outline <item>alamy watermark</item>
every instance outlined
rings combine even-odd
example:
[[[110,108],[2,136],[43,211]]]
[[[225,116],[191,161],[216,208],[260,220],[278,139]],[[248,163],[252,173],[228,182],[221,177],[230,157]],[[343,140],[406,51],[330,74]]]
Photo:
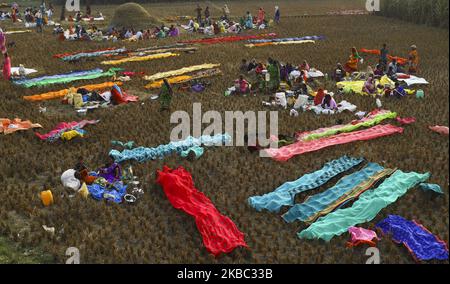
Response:
[[[68,247],[65,253],[66,256],[70,256],[69,257],[66,261],[66,264],[80,264],[80,253],[78,248],[74,247]]]
[[[365,7],[368,12],[379,12],[380,10],[380,1],[382,0],[366,0],[366,4]]]
[[[265,148],[278,149],[278,111],[247,111],[244,113],[241,111],[224,111],[224,118],[220,112],[212,110],[202,113],[201,103],[193,103],[193,115],[192,119],[187,111],[176,111],[171,114],[170,123],[177,124],[171,131],[170,138],[172,142],[185,140],[190,136],[196,137],[205,136],[211,136],[226,133],[232,138],[224,144],[219,143],[214,146],[257,146],[261,148]],[[266,151],[260,150],[260,157],[270,157]],[[204,129],[203,125],[207,125]]]
[[[80,0],[67,0],[66,3],[65,7],[67,11],[72,12],[76,12],[80,11]]]

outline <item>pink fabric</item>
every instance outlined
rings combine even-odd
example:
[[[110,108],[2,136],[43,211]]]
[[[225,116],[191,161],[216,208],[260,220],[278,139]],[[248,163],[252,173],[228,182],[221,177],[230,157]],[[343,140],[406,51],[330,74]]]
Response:
[[[58,133],[73,129],[75,127],[83,128],[85,126],[89,124],[95,124],[99,122],[96,120],[90,120],[92,121],[86,120],[82,120],[84,121],[76,122],[77,121],[69,122],[62,122],[57,125],[53,130],[46,134],[35,133],[37,137],[38,137],[42,140],[46,140],[58,134]]]
[[[402,118],[398,117],[396,118],[397,122],[398,122],[402,125],[406,125],[411,124],[416,122],[416,119],[414,117],[410,117]]]
[[[6,57],[4,60],[3,67],[3,76],[5,80],[9,80],[11,76],[11,61],[10,57]]]
[[[437,126],[430,126],[429,129],[442,135],[447,135],[448,137],[449,133],[449,128],[445,126],[441,126],[435,125]]]
[[[386,125],[378,125],[364,130],[347,133],[343,133],[328,137],[310,141],[300,141],[290,145],[277,149],[266,149],[265,151],[274,159],[278,161],[286,161],[295,156],[320,150],[332,146],[350,143],[351,142],[370,140],[403,132],[403,128],[388,124]]]
[[[374,239],[378,239],[378,237],[375,231],[370,230],[358,227],[350,227],[348,230],[351,235],[351,242],[356,243],[354,242],[361,241],[371,241]]]

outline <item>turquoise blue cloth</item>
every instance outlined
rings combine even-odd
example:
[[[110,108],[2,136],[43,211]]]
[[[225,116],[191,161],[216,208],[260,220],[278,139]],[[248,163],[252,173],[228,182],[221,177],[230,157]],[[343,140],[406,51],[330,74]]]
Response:
[[[204,153],[204,148],[199,146],[195,146],[181,152],[181,157],[185,157],[184,158],[188,156],[190,152],[193,152],[195,154],[195,158],[197,159],[201,157]]]
[[[121,48],[117,49],[109,50],[104,50],[92,52],[82,52],[70,55],[65,56],[61,58],[64,61],[70,61],[77,60],[82,58],[99,57],[97,56],[108,55],[115,55],[123,53],[124,53],[128,50],[125,48]]]
[[[351,207],[337,210],[325,216],[320,218],[306,229],[297,234],[300,239],[322,239],[329,242],[334,236],[338,236],[348,231],[350,227],[373,220],[381,210],[395,202],[409,190],[421,183],[426,181],[430,177],[430,173],[421,174],[414,172],[407,173],[397,170],[394,174],[383,182],[378,188],[366,191],[355,201]]]
[[[180,141],[173,142],[153,148],[140,147],[132,149],[126,149],[121,152],[116,150],[111,150],[109,155],[118,163],[130,160],[134,160],[140,162],[145,162],[151,160],[162,159],[167,156],[176,153],[181,154],[181,152],[193,147],[202,145],[207,146],[221,146],[231,141],[231,136],[228,134],[218,134],[214,136],[202,136],[199,138],[195,138],[191,136],[184,140]]]
[[[293,222],[297,220],[305,222],[311,217],[323,210],[335,202],[341,197],[351,191],[354,187],[367,180],[372,176],[384,170],[383,167],[375,163],[370,163],[361,170],[346,176],[337,182],[334,186],[323,192],[309,197],[306,201],[291,208],[287,213],[282,216],[284,220],[289,223]]]
[[[362,158],[355,158],[344,156],[325,164],[322,169],[305,175],[294,181],[284,183],[274,191],[262,196],[255,196],[248,198],[248,204],[258,211],[265,209],[271,212],[278,212],[284,206],[293,206],[295,197],[296,194],[314,189],[319,187],[326,183],[334,177],[358,165],[365,160]]]
[[[422,183],[418,186],[420,186],[422,190],[429,191],[433,191],[440,194],[444,194],[444,193],[441,188],[438,184]]]

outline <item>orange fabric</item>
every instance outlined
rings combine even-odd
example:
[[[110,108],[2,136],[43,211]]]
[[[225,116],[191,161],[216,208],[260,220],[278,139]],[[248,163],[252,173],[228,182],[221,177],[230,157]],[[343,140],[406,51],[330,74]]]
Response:
[[[55,99],[62,98],[69,93],[69,89],[64,89],[62,90],[35,95],[29,96],[24,96],[23,98],[28,101],[42,101]],[[77,88],[77,89],[82,88],[89,90],[87,91],[101,90],[108,89],[115,85],[119,85],[119,86],[123,84],[122,82],[105,82],[105,83],[89,85],[82,86]]]
[[[321,89],[319,89],[315,97],[314,98],[314,105],[318,105],[322,104],[322,101],[325,95],[324,91]]]
[[[89,175],[87,170],[86,169],[80,172],[81,178],[81,180],[87,184],[88,185],[89,185],[93,184],[96,179],[96,177],[90,176]]]
[[[0,133],[9,134],[16,132],[16,131],[27,130],[34,128],[41,128],[43,127],[39,124],[34,124],[30,121],[28,120],[24,121],[20,120],[22,119],[16,118],[12,120],[5,118],[0,118]]]
[[[396,59],[399,64],[402,65],[406,64],[408,61],[408,59],[400,57],[388,55],[389,60],[393,61],[392,60]],[[361,49],[360,52],[363,53],[371,54],[376,55],[380,55],[381,53],[381,51],[377,49],[373,50],[365,49]]]

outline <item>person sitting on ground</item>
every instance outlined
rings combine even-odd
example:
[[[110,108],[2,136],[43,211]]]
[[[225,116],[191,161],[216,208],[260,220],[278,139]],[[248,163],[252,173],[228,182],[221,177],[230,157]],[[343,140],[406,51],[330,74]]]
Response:
[[[178,28],[173,25],[171,25],[169,32],[169,36],[172,37],[177,37],[179,35],[179,31]]]
[[[399,72],[399,67],[398,63],[396,59],[393,59],[392,62],[390,62],[388,66],[388,71],[391,67],[393,69],[391,70],[395,73],[399,73],[400,71]]]
[[[317,92],[315,97],[314,98],[314,105],[316,106],[321,105],[326,94],[324,90],[321,88],[319,88]]]
[[[334,99],[330,94],[326,94],[323,99],[321,105],[322,108],[324,109],[333,110],[337,110],[338,108],[336,103]]]
[[[392,95],[398,98],[402,98],[402,97],[406,96],[406,90],[401,86],[399,82],[397,82],[395,83],[395,87],[392,91],[391,95]]]
[[[109,183],[113,183],[121,180],[121,168],[119,164],[115,162],[114,158],[110,155],[109,158],[104,167],[104,168],[98,168],[99,176],[105,179]]]
[[[416,45],[412,45],[411,47],[411,51],[409,52],[408,59],[409,68],[408,71],[409,74],[415,74],[418,72],[419,60],[419,56]]]
[[[310,66],[305,59],[302,64],[299,66],[299,70],[309,72],[310,70]]]
[[[161,106],[161,110],[166,110],[170,109],[170,106],[173,95],[173,90],[170,84],[167,79],[164,78],[163,80],[163,84],[160,91],[159,98]]]
[[[240,75],[238,80],[235,81],[236,93],[236,94],[245,95],[250,93],[250,85],[248,81],[244,79],[244,75]]]
[[[363,92],[369,95],[374,95],[376,92],[376,87],[374,83],[374,80],[372,76],[369,76],[365,83],[363,87]]]
[[[377,63],[376,68],[373,74],[374,74],[374,78],[379,79],[383,76],[384,76],[384,70],[382,65]]]
[[[253,58],[249,64],[248,65],[247,72],[250,72],[254,71],[254,70],[258,65],[256,61],[257,60]]]
[[[344,67],[346,72],[350,74],[354,72],[358,71],[358,62],[363,59],[360,57],[356,47],[352,47],[351,52],[351,56],[350,54],[349,59],[347,62]]]
[[[344,80],[346,73],[346,72],[343,67],[341,63],[338,63],[336,68],[335,69],[333,73],[333,78],[336,82],[340,82]]]
[[[245,22],[245,28],[248,29],[253,29],[254,25],[253,27],[253,18],[250,12],[248,10],[247,12],[244,20]]]
[[[260,6],[258,13],[257,22],[257,26],[259,26],[263,24],[264,24],[265,20],[265,10],[261,7]]]

